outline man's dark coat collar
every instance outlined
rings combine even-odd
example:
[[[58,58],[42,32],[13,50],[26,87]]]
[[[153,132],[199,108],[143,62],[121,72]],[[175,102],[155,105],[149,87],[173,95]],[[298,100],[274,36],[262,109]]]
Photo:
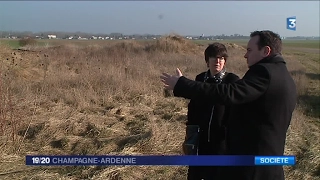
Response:
[[[283,58],[281,54],[274,54],[276,55],[272,55],[265,58],[261,60],[255,64],[251,66],[251,67],[255,65],[257,65],[263,63],[282,63],[286,64],[286,63]]]

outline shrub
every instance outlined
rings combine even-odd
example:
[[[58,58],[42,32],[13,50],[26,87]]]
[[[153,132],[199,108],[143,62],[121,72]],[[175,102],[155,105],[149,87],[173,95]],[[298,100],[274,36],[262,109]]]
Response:
[[[19,40],[19,45],[22,47],[28,45],[36,45],[37,43],[37,42],[35,39],[31,38],[27,37],[29,38],[24,38]]]

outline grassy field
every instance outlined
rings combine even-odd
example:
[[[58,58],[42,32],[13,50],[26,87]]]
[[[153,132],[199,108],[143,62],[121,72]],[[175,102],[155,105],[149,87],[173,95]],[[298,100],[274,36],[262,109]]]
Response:
[[[312,48],[319,49],[320,47],[320,41],[318,40],[284,40],[283,42],[285,47],[295,47]]]
[[[20,48],[19,40],[17,39],[0,39],[0,45],[6,45],[14,49]],[[50,43],[53,43],[48,41],[50,40],[37,40],[37,46],[44,46]],[[55,44],[54,42],[53,46]]]
[[[320,41],[318,40],[283,40],[283,44],[285,48],[291,48],[289,47],[300,48],[312,48],[319,49],[320,47]],[[234,43],[245,46],[247,45],[248,40],[223,40],[220,42],[229,43]],[[200,40],[195,40],[196,43],[203,44],[208,44],[208,41]]]
[[[50,39],[52,40],[47,39],[43,39],[41,40],[37,40],[39,46],[42,46],[47,44],[52,45],[59,45],[68,43],[69,44],[85,45],[92,44],[104,44],[112,42],[112,43],[122,41],[124,40],[111,40],[113,41],[107,40],[74,40]],[[305,48],[320,49],[320,41],[318,40],[283,40],[283,43],[284,47],[289,48]],[[10,47],[15,48],[19,48],[19,44],[18,40],[3,39],[1,40],[0,38],[0,44],[8,44]],[[227,43],[235,43],[239,45],[246,46],[247,42],[247,40],[243,40],[239,39],[241,40],[222,40],[218,42]],[[194,40],[195,43],[205,45],[209,44],[209,43],[213,41],[203,40]],[[151,42],[156,40],[138,40],[143,42],[144,41]]]
[[[176,67],[180,68],[185,76],[194,79],[196,75],[207,69],[202,55],[207,42],[188,41],[180,38],[167,37],[157,41],[89,41],[47,40],[39,41],[39,46],[27,47],[30,51],[12,50],[18,47],[16,41],[0,41],[0,149],[0,179],[69,179],[122,180],[141,179],[175,180],[186,179],[187,167],[179,166],[111,166],[67,167],[51,166],[35,167],[25,166],[25,155],[75,155],[136,154],[163,155],[182,154],[181,145],[184,139],[187,107],[188,100],[165,95],[159,77],[162,72],[173,72]],[[297,85],[299,103],[294,113],[291,125],[288,131],[285,154],[297,156],[297,165],[285,168],[286,180],[320,180],[320,119],[319,54],[314,42],[294,43],[284,42],[285,46],[284,56],[290,71]],[[221,41],[227,45],[230,57],[227,63],[227,70],[235,73],[242,77],[247,70],[246,62],[243,57],[245,51],[244,42],[233,42]]]

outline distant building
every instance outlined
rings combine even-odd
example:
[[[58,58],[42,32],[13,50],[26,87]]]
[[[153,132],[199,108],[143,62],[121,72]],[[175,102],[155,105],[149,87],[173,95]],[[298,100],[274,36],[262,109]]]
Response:
[[[56,35],[48,35],[48,39],[56,39],[57,38]]]

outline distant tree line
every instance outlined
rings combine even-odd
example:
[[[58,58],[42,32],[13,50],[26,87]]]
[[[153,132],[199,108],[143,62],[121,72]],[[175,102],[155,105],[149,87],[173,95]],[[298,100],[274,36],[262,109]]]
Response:
[[[160,36],[162,35],[141,34],[123,35],[125,34],[119,33],[108,33],[110,34],[104,33],[106,34],[100,33],[95,33],[75,32],[57,32],[53,31],[41,32],[36,32],[24,31],[20,32],[14,31],[0,31],[0,38],[14,36],[18,38],[31,37],[43,37],[45,38],[49,36],[47,35],[56,35],[58,39],[59,38],[78,37],[89,38],[93,36],[98,37],[123,37],[127,36],[136,37],[146,37],[151,36],[155,37]]]
[[[108,37],[118,39],[122,37],[127,37],[131,39],[133,38],[138,39],[144,39],[157,38],[162,36],[163,35],[145,34],[135,34],[127,35],[120,33],[114,32],[116,33],[108,33],[110,34],[104,33],[96,33],[74,32],[62,32],[50,31],[42,32],[20,31],[22,32],[14,31],[0,31],[0,38],[13,37],[19,38],[23,38],[27,37],[34,38],[38,37],[39,38],[47,38],[49,34],[50,35],[56,35],[57,38],[66,39],[70,37],[74,37],[75,38],[79,37],[86,38],[91,38],[92,36],[99,37]],[[249,39],[249,36],[244,36],[239,34],[229,35],[221,34],[223,35],[205,36],[194,36],[196,35],[184,36],[187,37],[195,37],[198,39]],[[295,37],[286,37],[286,39],[303,40],[314,39],[318,40],[320,38],[318,37],[311,37],[297,36]]]

